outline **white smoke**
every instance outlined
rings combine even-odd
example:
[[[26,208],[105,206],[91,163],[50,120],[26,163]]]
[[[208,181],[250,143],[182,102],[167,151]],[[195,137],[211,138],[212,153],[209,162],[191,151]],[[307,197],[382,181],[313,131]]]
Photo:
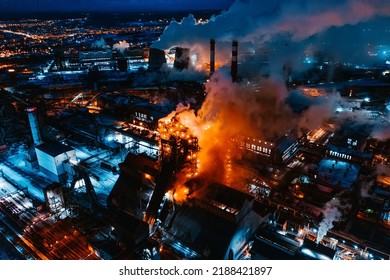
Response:
[[[127,41],[123,40],[124,41],[119,41],[119,42],[114,44],[113,46],[113,50],[116,50],[122,53],[127,49],[131,46],[130,45]]]
[[[387,0],[331,0],[327,1],[313,0],[290,1],[286,0],[267,1],[249,0],[236,0],[230,8],[219,15],[213,17],[206,23],[197,21],[193,15],[184,18],[179,22],[173,20],[165,30],[159,40],[154,43],[152,47],[167,50],[174,46],[180,46],[189,48],[198,55],[199,63],[207,63],[209,58],[209,40],[212,38],[216,40],[216,61],[226,66],[230,61],[231,41],[234,39],[239,41],[239,53],[254,53],[259,47],[270,44],[272,52],[269,66],[279,70],[286,59],[290,59],[294,68],[303,57],[303,52],[306,46],[300,42],[331,27],[338,27],[346,25],[352,25],[369,20],[377,16],[385,16],[390,15],[390,7]],[[332,52],[348,44],[349,39],[332,45]],[[351,50],[349,50],[349,56],[351,56]],[[244,64],[240,69],[244,69]],[[366,43],[363,41],[362,46]]]
[[[330,229],[332,229],[334,225],[333,223],[342,220],[343,214],[343,213],[349,209],[350,209],[350,205],[346,204],[344,205],[338,197],[336,197],[331,200],[327,202],[322,210],[322,213],[324,217],[322,221],[320,222],[316,242],[319,243],[327,233]]]
[[[163,49],[168,49],[173,46],[180,46],[191,47],[202,43],[207,49],[209,39],[213,38],[220,42],[230,42],[234,39],[244,42],[252,42],[256,46],[272,39],[278,35],[285,35],[294,41],[300,41],[329,28],[333,26],[343,26],[347,24],[354,24],[371,19],[375,16],[390,15],[390,7],[387,0],[341,0],[319,1],[306,0],[296,1],[278,0],[280,1],[237,0],[230,9],[217,16],[213,17],[206,23],[198,23],[193,15],[183,18],[181,22],[172,21],[163,34],[153,47]]]
[[[370,193],[376,181],[375,178],[367,178],[367,179],[360,183],[360,194],[362,198],[364,198],[371,197]]]
[[[106,43],[104,39],[105,38],[102,38],[96,41],[91,44],[91,48],[104,49],[109,48],[109,47]]]
[[[359,183],[361,197],[364,198],[371,197],[372,195],[373,188],[374,188],[377,181],[386,180],[390,173],[390,167],[386,165],[382,164],[376,164],[374,169],[372,173]]]

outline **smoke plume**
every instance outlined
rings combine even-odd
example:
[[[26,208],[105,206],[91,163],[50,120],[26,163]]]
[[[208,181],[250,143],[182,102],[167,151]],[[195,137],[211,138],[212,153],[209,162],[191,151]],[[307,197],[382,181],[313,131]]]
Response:
[[[114,44],[113,47],[114,50],[117,50],[122,53],[128,48],[130,47],[130,46],[128,42],[124,40],[125,41],[119,41],[119,42]]]
[[[390,140],[390,124],[388,121],[387,123],[377,124],[374,128],[371,134],[372,138],[374,138],[380,141],[385,141]],[[387,118],[387,120],[390,120],[390,118]]]
[[[373,193],[373,190],[377,181],[381,182],[382,181],[388,181],[389,176],[390,172],[390,167],[384,164],[376,164],[375,167],[369,175],[363,180],[362,180],[358,183],[360,188],[360,194],[362,198],[364,198],[371,197]]]
[[[346,0],[314,1],[310,0],[292,1],[282,0],[276,1],[238,0],[228,10],[217,16],[212,17],[207,23],[198,23],[192,14],[180,22],[172,21],[158,41],[154,43],[153,47],[166,50],[174,46],[192,47],[196,46],[200,61],[206,62],[208,55],[208,43],[210,38],[214,38],[217,42],[217,61],[226,59],[226,42],[231,42],[234,38],[241,43],[250,42],[255,49],[265,42],[270,42],[281,36],[290,41],[297,42],[301,41],[330,28],[351,25],[366,21],[376,16],[390,16],[390,7],[387,0]],[[280,54],[286,53],[286,49],[281,49]],[[295,50],[289,49],[289,53]],[[343,41],[342,45],[347,42]]]
[[[323,218],[324,219],[320,222],[316,242],[319,243],[327,233],[330,229],[332,229],[334,225],[333,223],[339,221],[341,221],[345,212],[349,210],[351,206],[348,204],[343,203],[340,198],[336,197],[326,203],[322,210]]]
[[[105,41],[104,38],[102,38],[96,41],[91,44],[91,48],[104,49],[108,48],[108,46]]]
[[[303,128],[312,129],[329,115],[318,113],[327,111],[320,109],[320,105],[318,105],[317,114],[309,113],[315,120],[307,121],[308,116],[304,114],[298,115],[293,112],[286,102],[288,95],[287,89],[282,82],[272,79],[262,79],[255,83],[244,85],[231,82],[230,76],[222,71],[217,71],[206,85],[207,96],[198,113],[182,105],[166,119],[170,119],[174,116],[179,119],[180,123],[189,128],[192,134],[197,137],[200,148],[198,158],[200,162],[199,175],[204,177],[211,178],[216,181],[223,182],[226,174],[226,156],[230,155],[233,160],[241,157],[243,151],[231,142],[248,136],[268,141],[274,141],[283,135],[295,129],[299,130]],[[328,107],[331,105],[324,102],[323,106]]]
[[[371,196],[370,192],[371,192],[374,185],[376,181],[374,177],[372,178],[367,178],[360,183],[360,194],[362,198],[372,197]]]

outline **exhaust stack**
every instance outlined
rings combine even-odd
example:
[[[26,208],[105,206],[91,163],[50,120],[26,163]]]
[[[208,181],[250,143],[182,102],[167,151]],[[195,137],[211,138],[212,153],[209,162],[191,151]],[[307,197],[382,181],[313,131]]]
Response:
[[[236,82],[237,81],[238,69],[238,43],[235,39],[232,43],[232,55],[231,68],[231,72],[232,82]]]
[[[35,146],[36,146],[42,143],[41,133],[40,133],[38,120],[36,114],[36,107],[28,107],[26,110],[28,115],[30,126]]]
[[[215,41],[216,40],[212,39],[210,41],[210,77],[215,71]]]

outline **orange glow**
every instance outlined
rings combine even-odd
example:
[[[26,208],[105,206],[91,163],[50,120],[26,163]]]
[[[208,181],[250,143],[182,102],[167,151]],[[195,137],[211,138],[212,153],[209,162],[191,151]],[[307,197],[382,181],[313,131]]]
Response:
[[[324,90],[319,89],[315,88],[307,88],[303,87],[301,88],[304,94],[312,97],[324,96],[325,94]]]
[[[390,176],[378,176],[377,179],[378,182],[384,185],[390,186]]]
[[[189,188],[185,186],[181,185],[176,185],[172,190],[168,191],[167,195],[169,199],[171,199],[176,202],[181,203],[187,201],[189,194]]]
[[[206,85],[207,97],[198,111],[193,110],[188,106],[178,105],[177,109],[159,122],[158,128],[161,139],[171,141],[175,140],[178,145],[185,153],[186,164],[183,170],[177,174],[176,185],[181,186],[189,179],[199,175],[202,179],[220,182],[233,187],[233,183],[242,182],[245,178],[245,172],[237,172],[234,161],[243,157],[243,150],[238,147],[237,139],[251,136],[250,139],[266,139],[270,136],[275,137],[282,131],[286,131],[291,128],[291,124],[286,120],[293,119],[293,114],[289,108],[285,108],[282,101],[286,93],[285,88],[272,81],[264,81],[258,86],[262,89],[259,94],[250,87],[244,87],[232,82],[216,72]],[[175,199],[180,197],[180,187],[174,187]],[[275,117],[274,106],[278,106],[278,113]],[[273,145],[269,140],[265,145]]]

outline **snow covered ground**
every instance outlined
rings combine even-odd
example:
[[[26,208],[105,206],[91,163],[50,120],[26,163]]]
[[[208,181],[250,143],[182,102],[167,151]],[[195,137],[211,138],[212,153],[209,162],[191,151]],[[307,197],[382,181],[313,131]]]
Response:
[[[44,195],[42,189],[47,186],[43,186],[37,185],[37,183],[32,181],[31,177],[27,178],[8,166],[4,163],[0,163],[0,169],[7,178],[12,181],[13,184],[17,185],[20,190],[25,191],[27,190],[28,194],[29,194],[40,201],[44,202]]]
[[[17,191],[17,190],[13,185],[6,181],[3,177],[0,177],[0,200],[3,196],[4,197]],[[0,175],[1,176],[1,172]]]

